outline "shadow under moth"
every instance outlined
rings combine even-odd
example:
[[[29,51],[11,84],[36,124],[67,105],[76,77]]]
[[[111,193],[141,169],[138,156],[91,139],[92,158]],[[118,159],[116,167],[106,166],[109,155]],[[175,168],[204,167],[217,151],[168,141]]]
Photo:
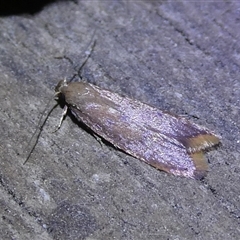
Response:
[[[197,125],[183,118],[168,113],[155,108],[136,100],[121,96],[88,83],[78,82],[73,82],[69,83],[64,79],[57,84],[55,91],[56,100],[65,100],[65,109],[61,119],[59,127],[68,108],[77,120],[82,122],[92,130],[96,134],[125,152],[153,166],[158,169],[177,175],[196,179],[200,179],[204,177],[208,168],[208,164],[203,154],[203,151],[219,143],[219,137],[209,130],[203,127]]]

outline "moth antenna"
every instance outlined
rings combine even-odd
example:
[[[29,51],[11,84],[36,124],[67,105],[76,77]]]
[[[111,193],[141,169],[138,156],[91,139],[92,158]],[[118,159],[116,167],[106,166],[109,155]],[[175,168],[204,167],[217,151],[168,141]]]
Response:
[[[75,77],[78,76],[79,76],[80,79],[82,79],[81,72],[83,68],[87,62],[88,60],[91,56],[96,44],[96,40],[93,40],[93,38],[95,34],[95,31],[94,34],[91,40],[89,45],[88,45],[86,49],[90,48],[90,50],[86,50],[85,53],[86,55],[84,60],[80,66],[77,70],[75,69],[73,61],[68,57],[66,56],[62,57],[67,60],[68,60],[73,67],[76,71],[76,72],[71,78],[68,82],[68,83],[72,82]]]
[[[36,139],[31,149],[28,154],[26,159],[23,164],[24,165],[26,164],[35,148],[38,142],[40,136],[42,132],[44,126],[48,118],[52,112],[59,104],[60,103],[56,103],[51,109],[43,120],[43,117],[48,108],[51,101],[52,101],[52,97],[48,102],[38,122],[36,129],[33,134],[31,138],[28,143],[28,145],[29,147],[34,137],[36,136]]]
[[[26,159],[23,164],[24,164],[28,161],[38,142],[40,136],[42,132],[44,126],[48,118],[52,112],[59,104],[60,103],[56,103],[51,109],[43,121],[43,117],[49,105],[52,100],[52,97],[48,102],[38,122],[37,127],[32,136],[28,144],[28,147],[36,135],[36,140],[33,146],[29,152]],[[76,71],[76,69],[73,62],[70,58],[65,55],[62,57],[55,57],[59,59],[65,58],[64,59],[68,60],[73,67],[76,72],[73,76],[68,82],[70,82],[77,76],[79,76],[81,79],[81,71],[83,67],[84,67],[91,55],[96,44],[96,40],[94,40],[95,32],[96,34],[96,29],[95,29],[91,38],[91,40],[86,49],[89,49],[90,47],[90,50],[86,51],[85,52],[86,57],[80,66]],[[59,129],[64,118],[67,112],[67,108],[65,108],[61,118],[60,121],[60,122],[56,130],[52,132],[56,132]],[[56,96],[56,92],[54,95],[54,99]],[[42,125],[41,123],[42,121]]]
[[[96,40],[94,40],[92,39],[89,46],[88,45],[88,49],[90,46],[90,51],[85,51],[86,55],[86,56],[80,67],[78,69],[77,74],[82,80],[81,72],[83,68],[87,62],[88,60],[91,56],[94,49],[96,45]],[[95,35],[95,32],[94,33]],[[94,38],[94,35],[93,36]]]
[[[96,45],[96,39],[94,39],[96,31],[96,29],[95,29],[92,36],[90,41],[86,48],[85,53],[85,58],[81,65],[78,67],[79,66],[74,66],[74,62],[71,59],[71,58],[65,55],[64,55],[61,57],[55,57],[58,59],[66,59],[72,65],[74,70],[77,72],[73,74],[73,75],[68,82],[69,83],[73,81],[77,76],[81,79],[82,79],[81,72],[83,68],[87,62],[88,60],[91,56],[94,49]],[[86,50],[89,49],[91,50]]]

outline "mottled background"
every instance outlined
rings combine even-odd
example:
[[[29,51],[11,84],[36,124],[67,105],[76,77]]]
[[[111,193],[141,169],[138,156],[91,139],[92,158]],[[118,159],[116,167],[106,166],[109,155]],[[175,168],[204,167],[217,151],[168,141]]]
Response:
[[[201,2],[185,1],[39,1],[12,1],[0,4],[0,119],[1,123],[0,136],[0,235],[2,239],[86,239],[90,240],[101,239],[179,239],[238,239],[240,234],[240,180],[239,176],[240,140],[240,82],[239,78],[240,66],[240,1]],[[222,145],[206,154],[209,161],[210,171],[203,182],[172,176],[156,169],[116,149],[105,143],[101,145],[91,134],[80,127],[71,117],[67,117],[59,131],[52,133],[59,120],[62,111],[61,107],[56,108],[48,119],[38,143],[27,164],[23,165],[26,156],[25,149],[49,100],[53,95],[55,85],[63,77],[71,78],[84,59],[94,32],[97,42],[92,55],[82,72],[83,78],[101,87],[186,117],[199,124],[207,127],[222,136]],[[65,55],[70,58],[74,65],[65,59],[57,59]]]

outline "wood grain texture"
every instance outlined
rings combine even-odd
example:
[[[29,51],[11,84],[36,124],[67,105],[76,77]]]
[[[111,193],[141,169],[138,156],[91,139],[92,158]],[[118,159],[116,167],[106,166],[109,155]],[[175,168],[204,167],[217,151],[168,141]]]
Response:
[[[146,239],[239,239],[239,198],[240,186],[239,145],[240,137],[239,98],[240,94],[239,69],[240,38],[239,33],[239,1],[212,2],[168,1],[80,1],[76,3],[69,1],[61,1],[44,6],[35,15],[24,14],[2,14],[0,18],[0,126],[0,190],[1,194],[0,207],[0,234],[2,239]],[[186,117],[197,124],[213,130],[222,137],[222,147],[206,154],[211,174],[208,174],[203,182],[176,177],[159,171],[105,144],[100,145],[92,136],[79,127],[79,123],[67,117],[61,129],[53,135],[52,132],[59,121],[61,109],[57,108],[47,122],[35,150],[26,165],[22,165],[26,156],[21,153],[26,147],[49,100],[59,79],[71,78],[77,67],[81,65],[95,29],[97,42],[93,53],[82,72],[83,79],[100,87],[148,104],[154,107]],[[68,57],[74,62],[74,68],[68,61],[55,58],[64,55]]]

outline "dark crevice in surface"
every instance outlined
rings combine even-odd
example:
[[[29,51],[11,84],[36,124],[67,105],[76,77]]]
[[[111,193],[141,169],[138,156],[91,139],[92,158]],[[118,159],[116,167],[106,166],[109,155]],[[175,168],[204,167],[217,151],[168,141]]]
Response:
[[[15,191],[11,189],[5,182],[1,174],[0,175],[0,186],[4,187],[3,188],[12,198],[20,207],[24,206],[24,204],[22,200],[18,197],[16,195],[14,192]]]

